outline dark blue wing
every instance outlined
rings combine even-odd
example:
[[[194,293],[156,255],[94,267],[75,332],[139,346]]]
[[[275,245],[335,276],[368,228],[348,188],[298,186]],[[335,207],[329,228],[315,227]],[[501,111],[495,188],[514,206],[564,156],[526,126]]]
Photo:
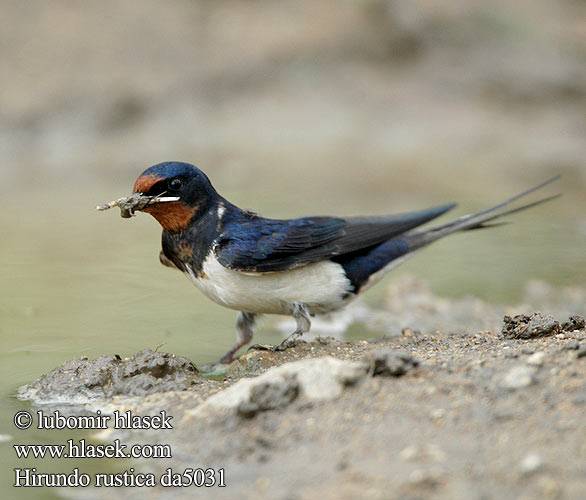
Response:
[[[310,217],[288,220],[277,220],[254,217],[226,222],[220,236],[216,241],[215,252],[220,263],[228,268],[242,271],[261,272],[280,271],[368,248],[406,232],[442,214],[455,206],[453,204],[422,211],[392,216],[339,218],[333,217]]]
[[[289,220],[279,220],[256,218],[242,222],[232,222],[225,225],[215,250],[218,260],[226,267],[233,269],[247,271],[274,271],[283,270],[302,265],[311,261],[304,258],[303,254],[310,250],[324,247],[334,242],[343,236],[346,223],[343,219],[331,217],[309,217]]]

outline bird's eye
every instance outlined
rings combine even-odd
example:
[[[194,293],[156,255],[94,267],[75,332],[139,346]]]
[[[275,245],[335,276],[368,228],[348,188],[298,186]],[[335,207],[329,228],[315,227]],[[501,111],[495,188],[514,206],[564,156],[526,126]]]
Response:
[[[183,187],[183,183],[181,179],[179,178],[174,178],[169,181],[168,185],[170,190],[174,191],[178,191]]]

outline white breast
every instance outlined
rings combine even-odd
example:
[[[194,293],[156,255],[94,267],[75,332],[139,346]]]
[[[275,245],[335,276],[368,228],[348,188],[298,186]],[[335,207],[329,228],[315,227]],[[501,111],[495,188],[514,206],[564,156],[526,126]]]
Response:
[[[305,303],[312,313],[324,313],[340,308],[348,302],[351,285],[344,273],[342,266],[330,261],[324,261],[310,264],[291,270],[266,273],[247,273],[226,269],[217,259],[212,251],[203,263],[203,272],[196,275],[188,265],[186,273],[196,286],[207,296],[219,304],[237,310],[254,313],[285,314],[289,312],[289,305],[295,303]]]

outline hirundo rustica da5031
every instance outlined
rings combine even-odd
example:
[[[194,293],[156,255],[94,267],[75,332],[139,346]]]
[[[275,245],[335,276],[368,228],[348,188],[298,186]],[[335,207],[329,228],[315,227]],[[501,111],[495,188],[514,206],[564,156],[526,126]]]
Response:
[[[182,271],[203,293],[218,304],[239,311],[237,322],[237,342],[220,361],[229,363],[238,349],[251,341],[255,322],[259,314],[286,314],[295,317],[297,327],[294,333],[299,335],[310,330],[311,316],[339,310],[382,278],[384,274],[418,250],[443,237],[456,232],[494,226],[496,219],[542,203],[556,197],[551,196],[511,209],[508,205],[557,179],[553,178],[490,208],[457,218],[449,222],[425,228],[419,227],[455,207],[453,203],[419,211],[388,216],[362,217],[315,216],[283,220],[265,218],[253,212],[240,209],[218,194],[205,174],[193,165],[180,162],[164,162],[148,168],[136,180],[133,194],[129,197],[98,208],[103,209],[116,205],[121,207],[123,216],[130,217],[137,209],[151,214],[163,227],[161,263]]]

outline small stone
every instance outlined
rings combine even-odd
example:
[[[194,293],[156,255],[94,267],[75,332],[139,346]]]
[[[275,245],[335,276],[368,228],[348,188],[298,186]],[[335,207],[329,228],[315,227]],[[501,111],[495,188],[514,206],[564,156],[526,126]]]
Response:
[[[545,358],[545,353],[543,352],[536,352],[528,357],[526,361],[527,364],[533,366],[542,366],[544,362]]]
[[[397,377],[403,375],[412,369],[419,365],[419,361],[411,356],[410,354],[404,351],[388,349],[376,351],[370,359],[373,366],[373,376],[393,376]]]
[[[558,334],[561,330],[559,323],[550,315],[543,315],[540,313],[535,313],[531,315],[504,316],[503,323],[502,333],[505,338],[528,339],[554,335]]]
[[[405,448],[399,453],[400,458],[405,461],[413,461],[417,457],[418,451],[419,451],[417,446],[409,446]]]
[[[562,333],[558,334],[554,336],[558,339],[563,340],[566,338],[566,335]]]
[[[544,467],[544,462],[543,458],[539,455],[534,453],[529,453],[531,454],[526,455],[521,462],[521,471],[525,474],[531,474],[536,472],[540,470]]]
[[[536,383],[536,379],[535,376],[538,369],[533,366],[520,365],[512,368],[509,371],[503,378],[500,385],[505,389],[514,390],[526,387]]]
[[[433,462],[442,462],[446,460],[446,455],[444,451],[436,445],[432,444],[418,446],[414,445],[404,448],[399,455],[402,460],[412,462],[428,463]]]
[[[435,408],[431,413],[431,417],[435,420],[439,420],[445,417],[446,413],[447,413],[445,409],[441,408]]]
[[[579,358],[586,357],[586,344],[582,345],[581,345],[577,352],[577,358]]]
[[[417,469],[411,472],[408,478],[408,482],[412,485],[427,489],[434,490],[441,484],[444,471],[439,468],[435,467],[428,469]]]
[[[571,331],[583,329],[586,327],[586,321],[584,317],[579,315],[570,316],[568,320],[562,324],[562,329],[565,331]]]
[[[580,347],[580,343],[577,341],[570,341],[564,345],[564,349],[569,350],[578,350]]]

